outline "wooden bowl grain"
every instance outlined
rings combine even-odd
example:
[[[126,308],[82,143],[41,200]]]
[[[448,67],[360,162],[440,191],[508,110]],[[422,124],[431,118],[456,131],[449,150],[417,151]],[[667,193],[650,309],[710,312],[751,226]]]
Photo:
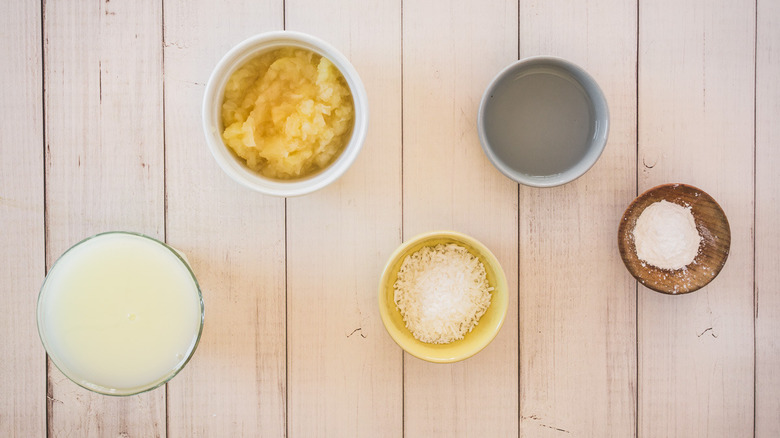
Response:
[[[629,271],[640,283],[653,290],[668,294],[682,294],[695,291],[709,284],[719,273],[723,267],[729,254],[731,237],[729,224],[725,214],[717,202],[705,192],[695,187],[684,184],[665,184],[653,188],[643,193],[632,202],[624,213],[618,229],[618,246],[622,260]],[[647,206],[664,200],[686,207],[690,207],[699,233],[702,239],[698,253],[693,262],[684,268],[676,270],[660,269],[641,260],[637,257],[633,234],[637,219]]]

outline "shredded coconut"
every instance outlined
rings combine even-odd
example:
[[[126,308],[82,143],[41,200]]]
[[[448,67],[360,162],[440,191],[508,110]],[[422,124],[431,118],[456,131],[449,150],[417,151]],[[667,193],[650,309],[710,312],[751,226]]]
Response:
[[[398,273],[397,280],[394,284],[394,301],[402,315],[406,326],[417,340],[428,343],[442,344],[461,339],[477,325],[478,321],[490,305],[492,287],[489,286],[484,265],[464,247],[456,244],[439,244],[432,247],[424,247],[405,258]]]
[[[698,253],[701,239],[690,207],[686,207],[663,200],[652,204],[644,209],[637,220],[633,233],[634,241],[639,259],[660,269],[675,270],[684,268],[692,262]]]

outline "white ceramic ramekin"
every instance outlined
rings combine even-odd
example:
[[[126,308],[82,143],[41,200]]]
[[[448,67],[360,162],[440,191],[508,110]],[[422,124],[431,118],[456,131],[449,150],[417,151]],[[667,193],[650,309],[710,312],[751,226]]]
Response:
[[[246,187],[268,195],[289,197],[307,194],[322,188],[338,179],[354,162],[363,145],[367,131],[369,115],[367,94],[358,73],[344,55],[327,43],[316,37],[303,33],[287,31],[275,31],[256,35],[242,42],[230,50],[216,66],[207,84],[203,100],[202,115],[203,126],[208,146],[215,159],[224,172],[237,182]],[[281,180],[265,177],[251,170],[241,158],[236,156],[224,143],[221,134],[223,130],[221,114],[225,85],[232,74],[242,65],[259,54],[278,48],[291,46],[308,49],[330,60],[345,78],[353,97],[355,120],[350,140],[336,160],[324,169],[310,176],[292,180]]]

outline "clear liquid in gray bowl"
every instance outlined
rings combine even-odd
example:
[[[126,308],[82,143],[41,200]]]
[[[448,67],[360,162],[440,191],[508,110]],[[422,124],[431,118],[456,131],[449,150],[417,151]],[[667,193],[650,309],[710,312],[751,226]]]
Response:
[[[529,176],[548,176],[562,173],[572,168],[585,157],[592,142],[596,128],[593,104],[583,88],[569,72],[560,68],[542,65],[529,67],[512,75],[507,75],[496,83],[484,108],[484,134],[497,158],[513,169]]]

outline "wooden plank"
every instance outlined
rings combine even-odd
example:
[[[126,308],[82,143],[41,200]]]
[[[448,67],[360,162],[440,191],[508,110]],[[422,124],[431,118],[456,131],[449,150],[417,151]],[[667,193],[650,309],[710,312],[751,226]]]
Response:
[[[639,3],[639,192],[662,183],[685,182],[701,188],[718,201],[729,219],[731,231],[731,252],[723,270],[709,286],[686,296],[665,296],[639,286],[638,316],[639,362],[639,436],[749,436],[753,434],[754,395],[753,246],[754,70],[755,3],[751,1],[722,2],[716,6],[706,1],[679,2],[671,0]]]
[[[0,331],[6,334],[0,346],[0,412],[0,436],[17,436],[32,437],[45,435],[46,419],[45,391],[46,385],[46,357],[38,337],[35,315],[37,293],[45,270],[43,207],[44,180],[43,175],[42,70],[40,4],[36,0],[3,3],[0,14],[0,28],[4,34],[0,41],[0,93],[3,97],[0,124],[0,229],[3,235],[0,250],[0,323]]]
[[[315,0],[287,0],[286,5],[286,29],[306,32],[324,39],[344,54],[359,72],[369,96],[370,124],[364,149],[349,171],[334,184],[314,194],[287,200],[289,423],[289,437],[336,436],[400,437],[402,433],[402,353],[385,331],[378,310],[376,294],[379,276],[391,252],[400,244],[401,210],[401,2],[390,0],[375,2],[322,2]]]
[[[509,282],[510,298],[508,315],[499,335],[484,351],[462,362],[447,365],[431,364],[404,354],[404,431],[406,436],[518,436],[517,263],[517,185],[494,169],[480,148],[475,123],[481,95],[494,75],[517,58],[517,1],[492,0],[483,2],[439,1],[405,3],[403,11],[403,237],[407,239],[425,231],[451,229],[469,234],[484,243],[498,257]]]
[[[777,123],[780,113],[780,87],[777,82],[780,72],[780,2],[760,0],[757,5],[756,116],[756,151],[755,170],[756,174],[755,261],[755,295],[756,365],[755,388],[756,394],[755,437],[780,437],[780,373],[780,343],[777,336],[780,331],[780,274],[777,269],[780,264],[780,195],[778,191],[780,180],[777,170],[780,165],[780,154],[777,149],[780,142],[780,128]]]
[[[232,2],[228,5],[206,0],[192,2],[165,2],[165,105],[167,224],[167,241],[188,255],[201,286],[206,310],[206,320],[202,339],[192,361],[168,386],[168,432],[170,437],[213,436],[284,436],[286,379],[285,358],[285,247],[284,200],[265,196],[241,187],[220,170],[206,147],[202,129],[200,109],[206,82],[217,62],[232,46],[257,33],[281,29],[283,24],[283,2],[278,0]]]
[[[57,1],[44,2],[44,46],[46,125],[46,189],[47,263],[49,267],[70,246],[85,237],[102,231],[119,230],[137,231],[159,238],[164,238],[164,169],[163,164],[161,10],[159,1],[127,2],[105,1],[88,3]],[[161,436],[165,434],[165,390],[161,389],[130,398],[112,398],[91,393],[70,382],[51,363],[49,367],[48,430],[49,436],[121,436]]]
[[[564,186],[542,189],[521,186],[519,199],[520,267],[520,436],[561,436],[561,431],[570,432],[572,436],[634,436],[636,421],[636,330],[635,283],[621,261],[616,246],[617,229],[624,210],[634,197],[636,188],[636,3],[619,0],[592,0],[585,2],[553,1],[520,2],[520,57],[551,55],[565,58],[587,70],[599,84],[606,96],[610,112],[610,128],[608,144],[596,165],[582,177]]]

